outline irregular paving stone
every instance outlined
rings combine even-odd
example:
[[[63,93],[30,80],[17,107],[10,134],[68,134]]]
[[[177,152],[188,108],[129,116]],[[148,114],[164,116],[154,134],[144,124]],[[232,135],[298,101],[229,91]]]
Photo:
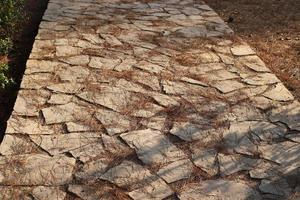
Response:
[[[102,199],[102,195],[101,197],[100,192],[97,192],[97,188],[93,187],[94,186],[80,185],[69,185],[68,187],[68,191],[72,193],[77,195],[78,196],[82,199],[85,200],[89,200]]]
[[[32,200],[32,198],[29,193],[30,189],[29,187],[22,187],[4,186],[0,186],[0,198],[4,200],[17,199],[28,200]]]
[[[238,62],[244,66],[245,66],[257,72],[270,72],[270,69],[266,67],[265,63],[257,56],[245,56],[237,59]]]
[[[227,93],[246,87],[245,85],[237,81],[233,80],[226,80],[224,81],[218,81],[212,84],[211,85],[216,88],[223,93]]]
[[[29,118],[16,117],[12,116],[9,120],[7,124],[7,126],[6,133],[11,134],[27,134],[31,135],[50,134],[59,133],[59,130],[55,130],[55,128],[52,128],[48,126],[42,126],[42,125],[39,121],[35,119]]]
[[[134,120],[126,116],[113,111],[101,109],[102,110],[97,110],[96,114],[95,112],[95,117],[103,124],[106,130],[109,135],[113,135],[131,130],[131,128],[135,126]]]
[[[33,90],[37,90],[42,88],[48,85],[53,79],[53,75],[50,73],[38,73],[34,74],[24,75],[20,86],[21,89]]]
[[[158,116],[156,117],[154,116],[149,119],[145,119],[140,122],[140,123],[148,128],[150,128],[156,130],[163,131],[164,127],[165,129],[166,117],[162,116]]]
[[[202,81],[197,80],[190,78],[186,77],[182,77],[180,80],[193,84],[203,86],[208,86],[208,84]]]
[[[149,63],[151,62],[149,62],[143,61],[139,62],[134,66],[140,69],[144,70],[151,73],[159,73],[163,71],[164,70],[163,67],[160,66],[160,65]]]
[[[134,131],[122,134],[121,137],[130,147],[135,149],[139,158],[146,164],[150,165],[155,164],[161,164],[178,160],[185,158],[185,154],[174,145],[159,131],[148,129],[144,130]]]
[[[264,93],[263,96],[264,96],[273,100],[280,101],[289,101],[294,100],[294,98],[290,91],[288,91],[286,87],[281,83],[277,83],[275,87]]]
[[[203,181],[199,183],[190,185],[187,185],[184,189],[179,195],[179,199],[182,200],[196,200],[200,199],[207,200],[225,200],[230,199],[234,200],[247,199],[258,199],[258,200],[262,199],[258,192],[257,192],[246,184],[232,181],[218,179],[216,180],[211,180]]]
[[[192,173],[193,166],[190,160],[189,159],[186,159],[182,160],[176,161],[165,166],[159,169],[158,173],[157,171],[158,176],[159,176],[163,179],[168,183],[171,183],[180,180],[185,179],[190,177]]]
[[[3,177],[0,184],[11,185],[20,185],[18,186],[34,185],[55,186],[62,185],[68,183],[72,180],[72,174],[75,164],[76,159],[67,157],[63,155],[56,156],[52,157],[47,155],[41,154],[24,154],[24,155],[0,157],[1,170],[1,174]]]
[[[84,82],[89,77],[90,73],[90,72],[86,67],[78,66],[72,66],[74,67],[60,68],[62,69],[58,71],[58,76],[60,77],[61,81],[80,82]]]
[[[62,66],[66,66],[66,64],[58,62],[53,61],[39,60],[28,60],[26,64],[26,67],[25,74],[41,73],[54,72],[55,70],[56,69]]]
[[[58,188],[53,187],[49,187],[39,186],[35,188],[34,188],[32,192],[32,197],[33,195],[34,199],[41,200],[46,200],[53,199],[60,200],[64,200],[66,196],[66,192],[63,191]]]
[[[188,27],[181,29],[180,29],[176,32],[177,34],[178,35],[182,37],[190,38],[205,37],[207,33],[207,30],[205,26],[198,26],[196,27]]]
[[[178,98],[176,98],[166,95],[159,93],[147,93],[151,95],[151,97],[161,105],[167,107],[178,106],[181,104],[178,102]]]
[[[166,183],[164,182],[156,176],[151,174],[151,172],[140,165],[134,163],[130,161],[123,161],[121,164],[107,171],[101,178],[102,179],[109,181],[115,184],[120,187],[132,188],[134,190],[128,193],[131,198],[136,199],[162,199],[169,196],[173,193]]]
[[[125,79],[120,79],[116,82],[115,86],[121,89],[132,92],[143,93],[147,93],[148,91],[143,88],[143,87],[138,84],[128,81]]]
[[[160,106],[150,102],[145,102],[147,103],[142,103],[140,107],[138,107],[132,108],[135,110],[132,110],[130,114],[133,116],[137,117],[141,117],[146,118],[152,117],[164,109]]]
[[[119,112],[126,108],[126,106],[130,104],[135,99],[131,94],[131,93],[115,87],[103,86],[98,89],[102,92],[101,93],[97,92],[97,93],[90,91],[86,91],[79,94],[77,95],[81,98],[89,102],[101,105]]]
[[[118,59],[114,59],[99,57],[92,57],[89,63],[89,66],[93,68],[104,69],[114,69],[121,61]]]
[[[84,133],[72,133],[68,134],[50,135],[33,135],[29,138],[34,142],[42,148],[52,155],[55,155],[60,154],[66,152],[72,152],[72,150],[78,150],[79,147],[83,152],[88,145],[92,145],[95,143],[100,143],[101,141],[101,135],[98,133],[90,133],[86,132]],[[103,147],[102,149],[98,150],[99,151],[103,151]]]
[[[124,160],[121,164],[114,167],[110,169],[104,174],[100,177],[101,179],[106,180],[115,184],[120,187],[134,188],[139,187],[140,184],[145,184],[144,181],[148,182],[147,181],[147,180],[150,182],[156,179],[158,179],[153,175],[152,175],[150,171],[142,166],[134,163],[134,162]]]
[[[30,141],[25,139],[25,138],[12,135],[6,134],[3,139],[0,146],[0,153],[3,155],[16,155],[20,154],[31,153],[35,150],[37,150],[37,148],[32,144],[34,143],[28,142]]]
[[[249,174],[251,178],[260,179],[271,179],[273,178],[278,177],[279,173],[276,169],[276,164],[271,164],[270,162],[260,161],[255,168],[249,171]]]
[[[56,56],[61,57],[67,56],[78,55],[81,53],[81,50],[78,48],[70,46],[57,46],[56,49]]]
[[[216,150],[212,149],[202,149],[194,148],[192,149],[193,153],[192,156],[192,160],[195,165],[200,168],[211,176],[218,174],[217,154]]]
[[[167,94],[181,95],[184,94],[192,94],[203,93],[205,89],[204,89],[205,87],[198,85],[187,84],[185,83],[180,82],[176,82],[165,80],[162,81],[163,89]]]
[[[94,130],[94,127],[91,127],[87,125],[79,123],[71,122],[67,122],[66,125],[67,130],[69,133],[74,132],[85,132]],[[98,130],[96,129],[95,131],[100,131],[100,129]]]
[[[70,95],[60,94],[54,94],[50,96],[52,97],[46,102],[52,104],[57,104],[61,105],[69,103],[72,99],[74,97]]]
[[[60,83],[47,86],[47,89],[52,90],[54,92],[64,93],[69,94],[74,94],[80,92],[84,87],[84,85],[79,83],[74,83],[75,82],[71,83]]]
[[[239,56],[252,55],[256,53],[247,45],[235,45],[237,46],[233,46],[231,49],[232,54],[236,56]]]
[[[288,137],[288,139],[293,141],[294,142],[300,143],[300,135],[298,134],[290,134],[285,136],[287,139]]]
[[[253,169],[258,161],[254,159],[249,158],[238,155],[230,155],[218,154],[218,159],[220,167],[220,172],[222,176],[225,176],[233,174],[240,171]]]
[[[284,123],[288,125],[290,129],[300,131],[300,126],[299,122],[300,118],[300,103],[297,101],[296,101],[291,104],[270,110],[269,117],[272,122],[276,122],[279,121]]]
[[[263,85],[272,84],[280,82],[280,81],[274,74],[268,73],[263,73],[259,74],[254,75],[256,76],[248,77],[242,80],[244,82],[250,85]]]
[[[207,127],[194,124],[187,122],[175,122],[172,129],[171,128],[170,133],[177,136],[183,140],[189,142],[193,141],[200,140],[205,143],[206,142],[218,142],[221,134],[222,134],[223,130],[221,129],[217,129],[213,127]]]
[[[281,196],[286,196],[288,197],[291,193],[291,189],[288,184],[284,179],[279,179],[281,180],[262,180],[259,186],[259,190],[264,193],[266,193]]]
[[[34,116],[38,116],[39,114],[39,107],[45,104],[50,95],[48,91],[42,90],[33,91],[29,90],[20,90],[14,106],[14,113],[16,113],[18,115],[31,117]],[[29,96],[33,96],[36,98],[25,98]]]
[[[88,64],[90,59],[89,58],[87,55],[75,55],[77,56],[72,56],[67,58],[63,58],[59,60],[61,61],[72,65],[84,65]]]
[[[226,70],[217,70],[219,71],[214,71],[214,73],[212,74],[207,74],[203,76],[204,79],[208,81],[219,81],[232,79],[237,78],[239,77],[235,74]]]
[[[85,163],[81,170],[75,174],[76,177],[81,179],[86,180],[92,181],[97,179],[104,174],[107,168],[109,163],[109,159],[105,158],[101,158],[90,162]]]
[[[69,122],[75,120],[76,120],[76,116],[80,115],[79,114],[87,116],[89,116],[87,112],[88,111],[84,111],[84,107],[78,105],[72,102],[64,105],[62,105],[54,106],[42,109],[42,111],[45,121],[46,124],[52,124],[64,122]]]
[[[261,153],[261,157],[270,160],[279,164],[281,165],[278,168],[282,173],[287,174],[298,168],[300,165],[300,153],[299,155],[300,148],[300,144],[292,142],[286,141],[287,142],[276,143],[269,145],[259,146],[259,150]]]

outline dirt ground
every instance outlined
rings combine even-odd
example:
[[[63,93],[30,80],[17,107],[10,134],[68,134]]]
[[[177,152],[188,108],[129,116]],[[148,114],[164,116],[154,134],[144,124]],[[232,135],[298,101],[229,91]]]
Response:
[[[284,83],[299,101],[300,97],[300,0],[206,0],[206,3],[214,9],[229,25],[235,32],[240,37],[254,48],[258,54],[272,70]]]

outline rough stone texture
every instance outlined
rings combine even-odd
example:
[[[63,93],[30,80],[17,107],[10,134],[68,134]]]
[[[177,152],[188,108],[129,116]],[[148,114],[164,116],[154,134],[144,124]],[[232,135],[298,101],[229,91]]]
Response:
[[[146,130],[135,131],[127,133],[121,135],[122,139],[125,140],[128,145],[135,149],[139,158],[146,164],[162,164],[178,160],[185,158],[184,152],[179,149],[173,144],[159,131],[148,129],[144,129]]]
[[[145,199],[259,199],[258,190],[267,198],[289,199],[299,180],[300,154],[299,149],[300,105],[248,44],[230,39],[232,31],[213,10],[201,1],[183,0],[154,0],[150,1],[96,0],[50,0],[30,55],[12,114],[7,123],[6,133],[0,146],[0,199],[71,199],[76,198],[92,200]]]
[[[39,186],[35,188],[34,188],[32,192],[32,195],[35,199],[40,200],[46,200],[53,199],[60,200],[64,200],[66,196],[66,192],[64,192],[58,188],[53,187],[49,187]]]
[[[157,173],[158,175],[168,183],[170,183],[190,177],[192,172],[192,163],[187,159],[183,160],[176,161],[166,166],[161,168]]]
[[[56,186],[65,184],[69,183],[72,179],[72,174],[75,164],[75,159],[71,158],[61,155],[52,157],[42,154],[24,154],[24,155],[0,157],[1,170],[1,174],[4,178],[1,178],[1,184],[10,185],[24,185],[22,186],[31,185],[43,185]]]
[[[185,190],[184,190],[180,193],[179,198],[182,200],[196,200],[200,199],[207,200],[226,200],[230,199],[234,200],[247,199],[262,199],[258,193],[254,190],[245,184],[237,182],[217,179],[219,180],[211,180],[205,181],[191,185],[187,185]]]
[[[218,174],[219,168],[218,170],[217,158],[217,154],[216,150],[212,149],[205,149],[201,150],[199,149],[195,149],[193,154],[192,155],[192,160],[195,165],[200,168],[204,171],[211,176]]]

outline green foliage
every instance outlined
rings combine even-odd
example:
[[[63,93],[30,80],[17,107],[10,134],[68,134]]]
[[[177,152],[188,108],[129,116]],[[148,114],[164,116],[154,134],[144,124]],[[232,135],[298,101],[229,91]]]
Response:
[[[14,83],[13,79],[8,77],[8,74],[9,68],[8,64],[4,63],[0,63],[0,90],[2,90],[8,87],[13,85]]]
[[[18,20],[20,20],[22,16],[22,12],[23,4],[24,4],[23,0],[0,0],[0,29],[8,34],[15,30],[14,29],[17,24]]]
[[[0,37],[0,56],[3,55],[8,54],[9,50],[13,47],[13,44],[10,38],[1,39]]]

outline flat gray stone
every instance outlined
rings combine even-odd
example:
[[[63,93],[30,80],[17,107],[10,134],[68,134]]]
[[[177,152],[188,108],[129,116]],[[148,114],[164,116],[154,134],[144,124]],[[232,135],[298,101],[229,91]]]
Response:
[[[121,60],[117,59],[113,59],[101,57],[91,57],[91,59],[89,63],[89,67],[101,69],[114,69],[117,65],[121,63]]]
[[[270,160],[279,164],[280,166],[277,168],[282,172],[280,173],[288,174],[299,167],[300,165],[300,144],[292,142],[286,141],[287,142],[276,143],[269,145],[259,146],[259,150],[261,153],[261,157],[265,159]]]
[[[256,164],[258,161],[254,159],[252,159],[238,155],[230,155],[218,154],[218,157],[221,175],[224,176],[230,175],[240,171],[249,170],[255,168]]]
[[[134,102],[134,99],[138,99],[132,96],[130,92],[114,87],[104,86],[102,86],[98,89],[101,90],[101,93],[97,92],[87,91],[78,94],[79,97],[89,102],[101,105],[119,112],[124,110],[131,102]]]
[[[62,105],[54,106],[42,109],[43,116],[45,120],[45,123],[49,125],[50,124],[54,124],[58,123],[74,121],[74,120],[78,120],[77,117],[79,114],[82,115],[89,116],[87,112],[87,111],[84,110],[84,107],[78,105],[72,102],[64,105]]]
[[[279,179],[281,180],[262,180],[259,186],[259,190],[264,193],[270,194],[283,197],[284,196],[288,197],[291,194],[292,190],[289,186],[287,182],[283,179]]]
[[[231,49],[232,54],[236,56],[241,56],[252,55],[256,53],[247,45],[235,45],[237,46],[233,46]]]
[[[53,156],[53,157],[43,154],[26,154],[10,157],[0,157],[1,171],[2,177],[1,184],[10,185],[26,186],[29,185],[57,186],[69,183],[72,179],[72,173],[75,166],[76,159],[68,157],[63,155]]]
[[[190,160],[188,159],[183,159],[185,160],[181,160],[173,162],[159,169],[158,173],[157,171],[158,176],[159,176],[163,179],[168,183],[170,183],[184,179],[186,179],[190,177],[192,173],[193,167],[193,166]]]
[[[257,72],[270,72],[270,70],[261,59],[257,56],[245,56],[237,59],[238,62],[244,66],[245,66]]]
[[[250,85],[263,85],[272,84],[280,82],[280,81],[274,74],[268,73],[259,73],[261,74],[257,74],[254,76],[248,77],[242,80],[244,82]]]
[[[73,96],[64,94],[53,94],[47,102],[47,103],[61,105],[69,103],[72,100]]]
[[[110,160],[106,158],[99,158],[101,159],[97,159],[90,162],[85,163],[83,167],[75,174],[76,177],[83,180],[91,181],[95,181],[104,174],[107,169],[108,165]]]
[[[72,193],[77,195],[79,197],[84,200],[89,200],[102,199],[106,199],[101,197],[103,196],[99,193],[101,192],[97,192],[97,188],[92,186],[84,185],[73,185],[73,184],[68,186],[68,191]]]
[[[244,88],[245,87],[247,86],[235,80],[225,80],[223,81],[218,81],[214,83],[210,84],[214,87],[223,93],[227,93]]]
[[[135,123],[133,119],[129,117],[118,113],[113,111],[101,109],[100,111],[100,109],[96,111],[95,116],[103,125],[109,135],[113,135],[131,130],[131,128],[135,126]]]
[[[214,176],[214,175],[218,174],[217,154],[216,150],[212,149],[198,149],[193,148],[192,150],[193,152],[192,156],[192,160],[195,165],[200,168],[204,171],[210,176]]]
[[[71,66],[73,67],[62,68],[57,72],[59,77],[61,80],[62,81],[79,82],[83,82],[87,80],[90,75],[90,72],[87,67],[77,66]]]
[[[90,60],[89,57],[90,56],[84,55],[75,55],[77,56],[73,56],[65,58],[60,59],[60,61],[73,65],[84,65],[88,64]]]
[[[277,122],[279,121],[284,123],[287,124],[290,129],[300,131],[300,126],[299,122],[300,118],[300,103],[297,101],[294,102],[286,106],[282,106],[271,110],[269,114],[269,117],[272,122]]]
[[[67,152],[72,152],[73,150],[77,150],[80,148],[81,152],[82,150],[83,152],[88,145],[92,145],[96,143],[101,143],[101,134],[97,133],[92,133],[87,132],[83,133],[72,133],[68,134],[50,135],[33,135],[29,138],[34,142],[43,149],[52,155],[55,155]],[[100,152],[99,153],[104,151],[102,146],[102,149],[96,149]]]
[[[34,188],[32,192],[32,197],[33,195],[34,199],[41,200],[47,200],[51,199],[60,200],[64,200],[66,196],[66,192],[63,191],[58,188],[54,187],[49,187],[39,186],[35,188]]]
[[[289,101],[294,100],[294,98],[292,94],[282,83],[277,83],[275,87],[264,93],[263,96],[264,96],[270,99],[277,101]]]
[[[198,199],[205,200],[227,200],[231,199],[232,200],[251,199],[255,199],[259,200],[262,199],[258,192],[257,192],[246,184],[232,181],[217,179],[218,180],[213,180],[201,181],[200,183],[190,184],[192,185],[189,184],[184,187],[183,191],[180,192],[179,197],[180,200],[200,200]]]
[[[13,116],[8,120],[7,125],[6,133],[11,134],[26,134],[30,135],[51,134],[58,133],[58,130],[56,130],[53,128],[49,126],[43,126],[37,119],[29,118],[15,117]]]
[[[3,139],[0,145],[0,153],[3,155],[16,155],[28,153],[32,153],[34,150],[38,150],[37,149],[32,142],[31,142],[27,139],[23,137],[19,136],[12,135],[6,134]]]
[[[206,127],[194,124],[187,122],[175,122],[171,130],[170,129],[170,133],[177,136],[181,139],[188,142],[200,140],[205,143],[206,142],[212,142],[212,141],[216,142],[218,141],[218,137],[222,134],[223,130],[221,129],[216,129],[212,127]]]
[[[205,26],[199,26],[195,27],[188,27],[181,29],[180,29],[176,32],[179,36],[183,37],[190,38],[205,37],[207,33],[207,30]]]
[[[149,165],[158,164],[162,164],[186,158],[184,152],[179,149],[174,145],[159,131],[148,129],[143,130],[134,131],[122,134],[121,137],[130,147],[135,149],[139,158],[146,164]]]

